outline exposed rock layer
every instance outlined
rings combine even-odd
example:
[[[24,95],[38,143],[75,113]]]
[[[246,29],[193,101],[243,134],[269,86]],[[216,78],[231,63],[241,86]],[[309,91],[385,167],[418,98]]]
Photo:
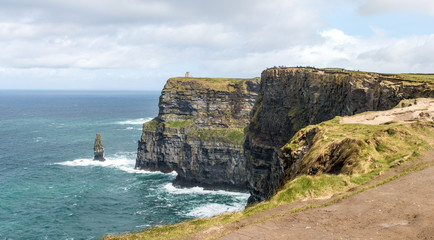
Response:
[[[260,201],[270,198],[276,191],[284,179],[290,179],[287,161],[278,156],[283,156],[281,149],[298,130],[310,124],[316,124],[331,119],[336,116],[353,115],[357,113],[374,110],[385,110],[394,107],[404,98],[433,97],[434,93],[431,83],[404,80],[388,75],[369,73],[345,71],[327,71],[311,68],[276,68],[265,70],[262,74],[259,94],[252,113],[252,118],[246,133],[246,140],[244,144],[248,181],[248,186],[251,196],[249,203]],[[306,147],[310,144],[307,140]]]
[[[192,78],[174,78],[168,80],[160,96],[158,117],[149,122],[144,124],[142,137],[138,144],[138,151],[136,163],[136,168],[167,172],[176,171],[178,174],[174,183],[183,186],[200,186],[212,189],[221,189],[246,191],[246,180],[245,159],[242,144],[244,140],[243,129],[248,123],[251,110],[254,104],[259,86],[259,79],[214,79]]]
[[[96,133],[96,136],[94,146],[94,160],[105,161],[104,147],[103,146],[101,136],[99,133]]]

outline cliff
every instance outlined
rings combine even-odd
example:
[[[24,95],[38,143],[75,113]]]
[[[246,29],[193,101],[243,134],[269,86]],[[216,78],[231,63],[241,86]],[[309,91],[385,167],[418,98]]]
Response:
[[[380,227],[379,231],[390,235],[390,228],[381,226],[385,221],[385,214],[378,214],[379,211],[389,214],[386,219],[404,219],[403,212],[412,219],[421,212],[420,205],[411,210],[403,209],[407,203],[403,203],[402,199],[408,196],[410,204],[419,198],[423,202],[431,199],[429,194],[432,187],[424,181],[429,174],[414,173],[434,164],[434,99],[430,99],[405,99],[393,109],[386,111],[374,111],[346,117],[339,117],[314,125],[310,125],[297,132],[290,141],[281,148],[280,158],[288,166],[286,176],[291,177],[283,180],[284,184],[269,200],[246,207],[243,211],[223,214],[204,219],[195,219],[172,225],[157,226],[138,232],[108,236],[103,239],[214,239],[218,238],[235,239],[241,236],[262,236],[267,239],[274,235],[276,239],[282,239],[282,235],[296,232],[305,238],[305,232],[313,228],[306,228],[312,221],[312,216],[326,220],[335,215],[338,219],[349,219],[354,212],[359,221],[351,221],[358,226],[360,218],[369,225],[376,221]],[[360,212],[348,208],[348,204],[339,206],[346,200],[358,198],[361,194],[365,196],[349,205],[362,204],[365,212],[372,208],[372,214],[360,216]],[[424,222],[420,227],[414,224],[409,225],[415,234],[407,238],[416,239],[426,226]],[[350,234],[359,235],[347,227],[341,229],[346,237]],[[398,187],[392,185],[391,181],[404,175],[408,176],[392,182],[406,183]],[[317,231],[315,236],[324,237],[324,231]],[[300,219],[307,219],[300,226],[295,225]],[[330,221],[329,227],[336,226],[336,221]],[[384,192],[387,184],[386,196],[378,192]],[[334,212],[345,210],[341,215]],[[431,207],[425,212],[433,213]],[[274,228],[276,224],[281,225],[279,229]],[[409,175],[412,180],[413,184],[409,184]],[[413,195],[416,188],[419,194]],[[425,215],[432,218],[432,213]],[[261,226],[268,224],[267,229]],[[311,217],[301,217],[307,214]]]
[[[307,167],[301,170],[294,165],[300,157],[296,158],[296,154],[305,153],[312,147],[314,138],[320,130],[315,128],[303,133],[299,138],[304,138],[304,144],[295,150],[289,147],[284,148],[297,131],[311,124],[316,124],[333,118],[337,116],[346,116],[364,112],[390,109],[397,105],[402,99],[421,97],[434,97],[434,87],[432,75],[420,75],[410,74],[392,75],[343,70],[339,69],[291,68],[275,68],[263,71],[257,100],[253,109],[251,121],[246,132],[246,139],[244,145],[249,190],[251,194],[249,203],[265,200],[270,198],[286,180],[294,178],[297,174],[309,174],[311,168]],[[348,139],[335,146],[335,155],[343,156],[344,150],[360,143]],[[321,171],[327,173],[341,173],[345,165],[345,161],[312,171]],[[332,161],[331,157],[326,157],[328,162]]]
[[[221,189],[246,191],[246,178],[245,159],[242,145],[244,141],[244,129],[248,124],[251,110],[254,104],[259,86],[259,79],[180,78],[173,78],[168,80],[161,94],[159,102],[159,113],[157,117],[143,125],[143,131],[141,139],[138,144],[138,150],[135,168],[166,172],[176,171],[178,174],[174,183],[183,186],[201,186],[212,189]]]

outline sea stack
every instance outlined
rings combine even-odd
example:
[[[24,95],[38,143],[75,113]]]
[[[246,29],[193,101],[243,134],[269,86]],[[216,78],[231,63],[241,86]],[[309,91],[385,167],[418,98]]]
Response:
[[[105,161],[104,148],[102,143],[101,134],[97,133],[96,132],[96,136],[94,146],[94,160]]]

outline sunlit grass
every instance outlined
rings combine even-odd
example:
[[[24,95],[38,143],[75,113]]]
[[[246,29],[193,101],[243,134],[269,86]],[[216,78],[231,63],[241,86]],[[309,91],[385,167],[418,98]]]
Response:
[[[173,121],[169,121],[165,122],[166,126],[170,128],[175,128],[179,129],[180,128],[184,128],[193,124],[194,124],[194,121],[192,120],[171,120]]]
[[[418,122],[402,124],[376,125],[352,124],[339,124],[341,118],[337,118],[317,125],[309,126],[301,130],[285,147],[293,149],[298,145],[297,135],[312,128],[319,128],[315,143],[306,155],[303,164],[308,164],[326,151],[329,145],[348,139],[352,139],[358,144],[348,145],[356,148],[354,155],[357,163],[351,171],[345,174],[330,174],[310,175],[302,174],[283,185],[277,193],[269,200],[251,206],[242,211],[224,214],[204,219],[196,219],[172,225],[154,227],[141,232],[110,236],[105,237],[105,239],[171,239],[189,236],[211,226],[220,226],[238,221],[265,210],[270,209],[302,199],[309,199],[321,197],[329,197],[337,193],[342,193],[366,183],[386,171],[402,163],[413,159],[433,147],[429,144],[434,142],[434,122]],[[209,132],[202,135],[204,139],[219,138],[221,133]]]
[[[177,78],[172,78],[167,81],[165,88],[170,89],[176,92],[182,90],[186,90],[193,89],[196,91],[200,91],[201,89],[205,89],[217,91],[233,91],[235,85],[241,85],[247,81],[259,81],[261,78],[251,78],[247,79],[241,78],[196,78],[192,77],[188,78],[184,77],[175,77]]]
[[[191,140],[195,138],[199,138],[201,141],[208,142],[222,142],[235,144],[240,145],[244,142],[244,135],[243,128],[238,128],[220,129],[216,128],[218,129],[200,130],[196,130],[190,131],[188,136],[189,140]]]

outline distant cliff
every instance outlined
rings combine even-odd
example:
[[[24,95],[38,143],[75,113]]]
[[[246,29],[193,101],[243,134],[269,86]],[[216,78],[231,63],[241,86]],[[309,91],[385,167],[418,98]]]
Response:
[[[426,81],[424,76],[411,74],[391,75],[334,69],[296,68],[274,68],[263,71],[257,100],[252,113],[252,118],[246,132],[246,140],[244,144],[248,182],[248,186],[251,196],[249,203],[260,201],[270,198],[282,184],[284,180],[293,178],[292,174],[307,174],[307,171],[294,171],[293,160],[290,153],[286,152],[284,147],[298,130],[312,124],[316,124],[340,116],[352,115],[366,111],[385,110],[394,107],[403,99],[421,97],[434,97],[434,86],[432,80]],[[307,141],[304,147],[309,148],[309,142],[316,133],[314,129],[299,136]],[[329,169],[325,168],[324,172],[336,173],[342,170],[338,166]]]
[[[158,116],[151,121],[144,124],[142,137],[138,144],[138,151],[136,163],[136,168],[155,170],[166,172],[176,171],[178,174],[174,183],[183,186],[201,186],[213,189],[246,190],[247,173],[245,167],[245,159],[242,145],[244,141],[244,129],[249,121],[251,110],[254,104],[259,86],[259,78],[253,79],[184,78],[173,78],[168,80],[160,96]]]

